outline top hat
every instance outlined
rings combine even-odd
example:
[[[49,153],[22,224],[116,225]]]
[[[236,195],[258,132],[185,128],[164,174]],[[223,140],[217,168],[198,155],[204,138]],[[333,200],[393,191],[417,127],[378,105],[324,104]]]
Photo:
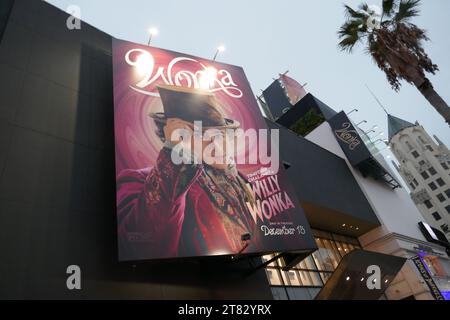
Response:
[[[219,110],[219,104],[214,95],[204,90],[175,86],[163,85],[158,87],[159,92],[163,103],[164,113],[153,113],[149,115],[156,121],[163,122],[170,118],[177,118],[192,123],[196,121],[202,121],[202,128],[232,129],[240,127],[240,122],[225,118]]]

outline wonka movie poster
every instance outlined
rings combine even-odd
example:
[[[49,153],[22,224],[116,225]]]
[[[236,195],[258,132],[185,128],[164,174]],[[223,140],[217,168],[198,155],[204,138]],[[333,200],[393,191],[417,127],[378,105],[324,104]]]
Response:
[[[113,39],[114,97],[116,169],[119,260],[131,261],[185,257],[260,254],[276,252],[315,250],[315,245],[308,223],[284,171],[279,164],[277,132],[269,132],[242,68],[189,55]]]

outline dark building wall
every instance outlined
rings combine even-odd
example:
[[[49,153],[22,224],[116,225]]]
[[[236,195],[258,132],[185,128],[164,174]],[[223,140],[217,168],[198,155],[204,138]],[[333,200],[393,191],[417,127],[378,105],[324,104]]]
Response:
[[[264,99],[273,117],[277,119],[283,116],[283,111],[288,109],[292,107],[292,106],[287,96],[285,90],[281,86],[280,81],[276,80],[263,92]]]
[[[13,4],[13,0],[2,0],[0,3],[0,41],[1,43],[2,36],[8,20],[9,19],[9,15]]]
[[[338,113],[310,93],[309,93],[304,97],[294,106],[287,112],[280,117],[276,122],[281,125],[287,128],[291,127],[294,124],[300,119],[309,111],[313,109],[322,114],[327,121],[334,117]]]
[[[66,27],[67,14],[42,1],[15,0],[0,46],[0,268],[0,298],[107,298],[194,299],[201,298],[254,299],[272,299],[264,270],[249,274],[249,261],[230,263],[215,259],[156,262],[133,265],[118,263],[116,229],[112,68],[110,36],[84,23],[80,31],[69,31]],[[82,268],[83,290],[71,293],[66,287],[66,268],[70,265],[78,265]]]
[[[288,175],[294,177],[291,181],[301,202],[310,204],[336,212],[342,213],[344,219],[359,221],[370,229],[380,225],[376,215],[349,169],[345,161],[335,155],[276,123],[269,120],[265,120],[270,128],[280,130],[280,155],[282,160],[290,165]],[[331,218],[327,215],[327,210],[321,210],[316,213],[318,217],[311,216],[311,212],[307,212],[308,220],[313,228],[321,228],[314,223],[326,221]],[[338,233],[347,232],[341,229],[341,225],[335,222],[333,231]],[[359,233],[368,232],[361,227]],[[356,237],[358,234],[348,234]]]

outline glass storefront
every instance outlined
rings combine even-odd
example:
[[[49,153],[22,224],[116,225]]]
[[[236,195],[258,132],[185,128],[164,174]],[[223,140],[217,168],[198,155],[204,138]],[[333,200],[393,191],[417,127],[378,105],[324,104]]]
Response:
[[[289,271],[283,271],[284,263],[283,259],[278,259],[271,263],[266,268],[266,272],[271,286],[276,289],[284,289],[286,293],[288,288],[321,288],[329,279],[343,257],[350,252],[361,247],[360,246],[357,239],[339,235],[317,230],[313,230],[316,242],[319,249],[311,255],[306,258],[292,269]],[[263,256],[263,262],[268,261],[276,256],[277,254]]]

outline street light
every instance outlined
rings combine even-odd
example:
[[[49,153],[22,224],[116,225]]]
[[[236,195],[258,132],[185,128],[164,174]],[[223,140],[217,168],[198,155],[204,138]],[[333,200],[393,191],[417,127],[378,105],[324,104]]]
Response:
[[[148,30],[149,34],[149,37],[148,46],[150,46],[152,39],[154,36],[158,35],[158,29],[154,27],[153,27]]]
[[[372,132],[377,132],[375,130],[379,128],[377,127],[379,126],[375,125],[368,131],[363,133],[365,133],[367,135]]]
[[[384,132],[380,132],[379,134],[372,137],[368,137],[372,140],[381,136],[384,136]]]
[[[355,112],[359,112],[359,110],[358,109],[354,109],[348,113],[347,114],[348,117],[351,113]]]
[[[217,49],[213,59],[214,62],[216,60],[219,54],[220,53],[224,52],[226,49],[224,45],[220,45]]]
[[[362,124],[366,124],[367,122],[368,121],[364,120],[355,125],[358,127]]]

